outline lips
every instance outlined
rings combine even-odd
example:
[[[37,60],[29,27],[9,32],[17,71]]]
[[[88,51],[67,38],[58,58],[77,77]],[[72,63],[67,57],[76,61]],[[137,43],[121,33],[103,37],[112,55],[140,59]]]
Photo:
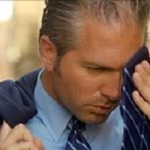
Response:
[[[109,105],[110,106],[106,105],[97,105],[95,106],[94,106],[99,114],[107,114],[111,111],[113,107]]]
[[[102,105],[97,106],[100,107],[103,109],[110,109],[111,107],[112,106]]]

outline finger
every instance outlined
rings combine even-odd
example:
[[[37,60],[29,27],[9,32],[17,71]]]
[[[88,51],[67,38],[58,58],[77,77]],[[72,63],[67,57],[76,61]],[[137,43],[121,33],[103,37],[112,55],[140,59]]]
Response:
[[[145,69],[143,65],[143,63],[136,65],[135,70],[135,72],[139,73],[139,74],[141,77],[143,81],[147,82],[148,81],[145,81],[149,79],[149,75],[147,71]]]
[[[30,142],[22,142],[14,144],[7,146],[3,146],[3,149],[0,150],[30,150],[28,149],[33,150],[41,150],[43,149],[39,149],[36,145],[35,147],[34,143]]]
[[[145,79],[145,81],[150,83],[150,64],[146,61],[145,60],[140,63],[141,64],[136,65],[135,70],[135,72],[138,72],[142,78],[144,81]]]
[[[141,63],[144,69],[147,73],[149,76],[150,74],[150,65],[148,61],[144,60],[145,61],[141,61],[143,62]]]
[[[145,100],[150,102],[150,87],[149,83],[144,82],[139,74],[140,73],[135,72],[133,75],[133,80],[140,93],[144,98]]]
[[[5,139],[11,131],[12,130],[8,124],[4,121],[1,128],[0,133],[0,140],[1,142],[5,140]]]
[[[37,148],[38,146],[39,150],[44,150],[44,148],[42,142],[39,138],[34,138],[34,142]]]
[[[18,124],[20,125],[15,126],[15,128],[13,128],[7,137],[8,138],[4,141],[6,145],[9,145],[14,144],[19,141],[33,141],[33,137],[29,131],[23,124]]]
[[[133,100],[134,100],[136,104],[143,113],[150,119],[150,103],[146,102],[140,95],[138,91],[134,91],[132,94]]]

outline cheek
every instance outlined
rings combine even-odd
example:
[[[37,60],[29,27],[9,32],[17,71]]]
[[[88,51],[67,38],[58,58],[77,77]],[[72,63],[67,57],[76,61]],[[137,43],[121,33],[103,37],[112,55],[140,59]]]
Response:
[[[79,72],[72,72],[68,75],[66,75],[62,78],[64,78],[64,87],[69,90],[67,91],[73,94],[71,95],[75,97],[78,99],[82,99],[87,98],[99,92],[99,89],[101,85],[99,84],[103,81],[100,81],[100,78],[94,77],[89,76],[91,75],[83,74],[78,71]]]

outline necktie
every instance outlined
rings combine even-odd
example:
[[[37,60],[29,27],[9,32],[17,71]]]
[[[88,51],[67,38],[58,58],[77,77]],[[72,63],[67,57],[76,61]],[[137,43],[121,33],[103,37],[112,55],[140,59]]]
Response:
[[[83,137],[82,133],[85,129],[85,123],[84,125],[81,121],[77,120],[74,116],[73,118],[73,126],[71,131],[68,137],[68,142],[67,140],[66,149],[64,150],[91,150],[90,146],[87,142],[87,140]]]
[[[150,150],[150,121],[138,108],[132,99],[131,95],[132,93],[136,88],[132,80],[132,74],[134,71],[135,65],[143,60],[148,60],[149,62],[149,56],[147,48],[143,46],[134,56],[129,62],[126,66],[124,70],[124,77],[122,93],[122,98],[120,107],[122,116],[124,121],[124,130],[122,144],[121,150]]]

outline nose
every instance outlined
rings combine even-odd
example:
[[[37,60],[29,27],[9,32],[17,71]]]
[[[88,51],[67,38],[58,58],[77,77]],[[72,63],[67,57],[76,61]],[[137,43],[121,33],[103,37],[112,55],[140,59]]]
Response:
[[[111,101],[116,101],[120,100],[121,96],[121,89],[122,81],[122,77],[121,73],[117,72],[115,72],[109,76],[105,81],[101,90],[101,94],[103,94],[105,96],[109,97],[109,99],[113,100]]]

